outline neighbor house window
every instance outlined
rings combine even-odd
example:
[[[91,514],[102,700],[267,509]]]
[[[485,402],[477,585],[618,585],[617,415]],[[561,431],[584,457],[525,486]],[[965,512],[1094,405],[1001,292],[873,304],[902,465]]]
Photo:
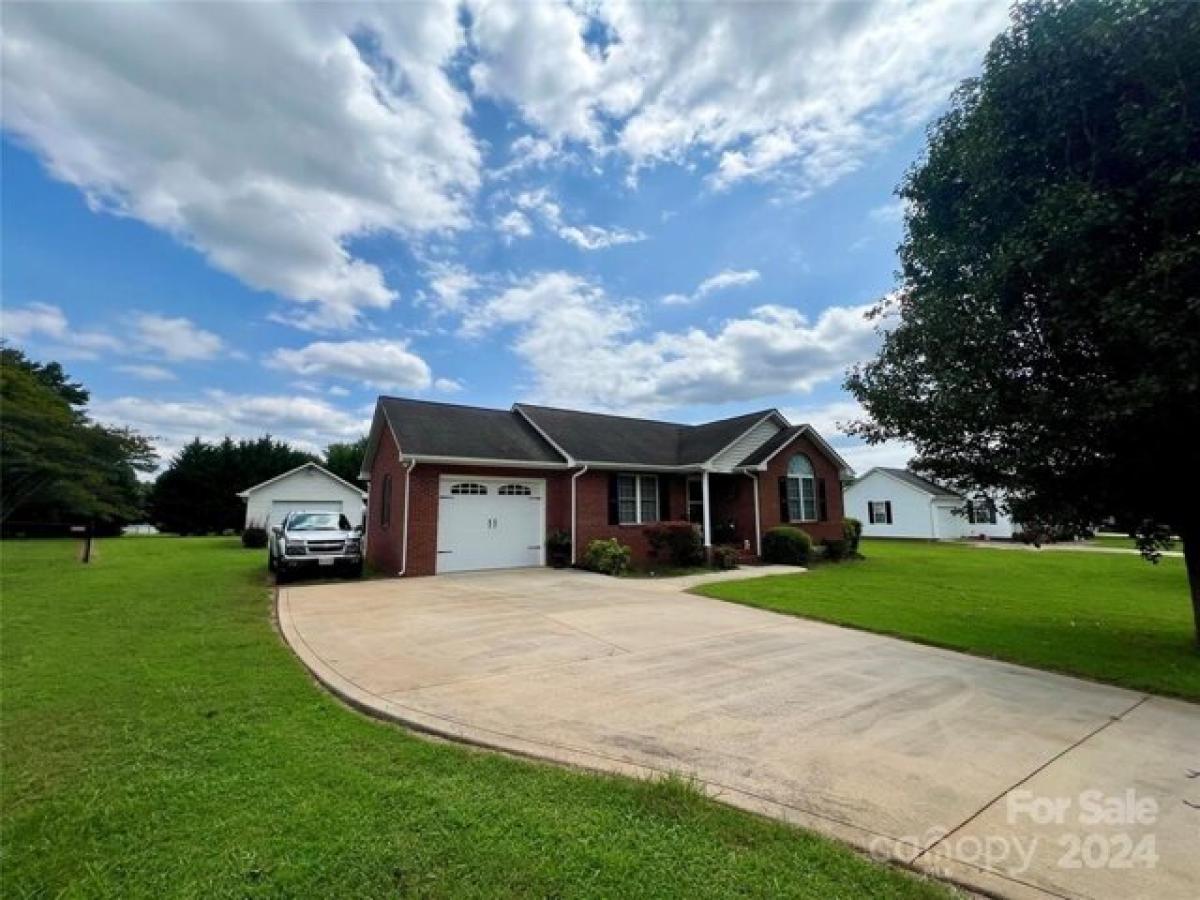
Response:
[[[968,502],[967,510],[969,522],[973,524],[996,524],[997,518],[997,513],[995,505],[990,499],[980,498]]]
[[[656,475],[642,475],[622,474],[617,476],[617,503],[619,524],[639,524],[659,521],[658,488],[658,480]]]
[[[818,520],[816,479],[813,467],[808,457],[802,454],[796,454],[789,460],[787,479],[787,501],[788,517],[790,521],[814,521]]]
[[[891,524],[892,520],[891,513],[891,505],[889,501],[870,501],[868,505],[869,521],[870,524]]]
[[[390,526],[391,510],[392,482],[392,476],[386,473],[383,479],[380,499],[379,518],[380,525],[382,529],[386,529]]]

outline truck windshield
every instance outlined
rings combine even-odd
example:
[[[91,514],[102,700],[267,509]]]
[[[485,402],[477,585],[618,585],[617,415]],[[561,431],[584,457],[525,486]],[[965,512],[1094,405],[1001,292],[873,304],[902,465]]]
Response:
[[[346,516],[335,513],[327,513],[315,512],[313,513],[297,513],[292,515],[287,522],[287,530],[292,531],[341,530],[347,531],[352,529]]]

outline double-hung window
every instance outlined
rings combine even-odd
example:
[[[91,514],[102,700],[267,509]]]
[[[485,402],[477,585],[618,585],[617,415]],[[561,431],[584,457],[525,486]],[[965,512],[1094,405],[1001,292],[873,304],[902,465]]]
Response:
[[[989,498],[978,498],[968,502],[968,519],[971,524],[996,524],[997,516],[995,504]]]
[[[659,521],[659,502],[658,479],[656,475],[621,474],[617,476],[617,503],[619,524],[639,524]]]
[[[869,520],[870,524],[889,524],[890,520],[889,511],[889,505],[888,501],[869,501]]]
[[[787,497],[788,517],[789,521],[814,521],[818,520],[816,481],[814,470],[811,461],[804,454],[797,454],[789,460],[787,480]]]

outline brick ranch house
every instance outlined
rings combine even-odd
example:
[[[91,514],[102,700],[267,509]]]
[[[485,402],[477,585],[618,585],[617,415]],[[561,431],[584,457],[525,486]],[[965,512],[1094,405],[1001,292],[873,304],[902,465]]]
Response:
[[[559,530],[571,533],[573,562],[592,539],[615,537],[632,548],[636,561],[648,558],[646,527],[653,522],[690,520],[701,530],[705,546],[727,542],[757,556],[763,532],[784,522],[796,524],[817,540],[840,537],[843,512],[842,483],[854,474],[814,428],[790,424],[777,410],[765,410],[696,426],[520,404],[501,410],[381,396],[377,402],[360,477],[369,482],[367,547],[369,563],[382,572],[411,576],[480,569],[544,565],[546,536]]]

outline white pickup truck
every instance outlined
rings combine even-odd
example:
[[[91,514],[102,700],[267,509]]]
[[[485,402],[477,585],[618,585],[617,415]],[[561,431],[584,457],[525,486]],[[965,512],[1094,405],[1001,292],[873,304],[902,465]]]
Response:
[[[318,511],[292,511],[277,525],[271,528],[268,540],[268,568],[275,573],[277,581],[284,581],[296,572],[307,571],[313,574],[335,573],[361,576],[363,568],[362,531],[353,527],[345,515],[336,512]]]

